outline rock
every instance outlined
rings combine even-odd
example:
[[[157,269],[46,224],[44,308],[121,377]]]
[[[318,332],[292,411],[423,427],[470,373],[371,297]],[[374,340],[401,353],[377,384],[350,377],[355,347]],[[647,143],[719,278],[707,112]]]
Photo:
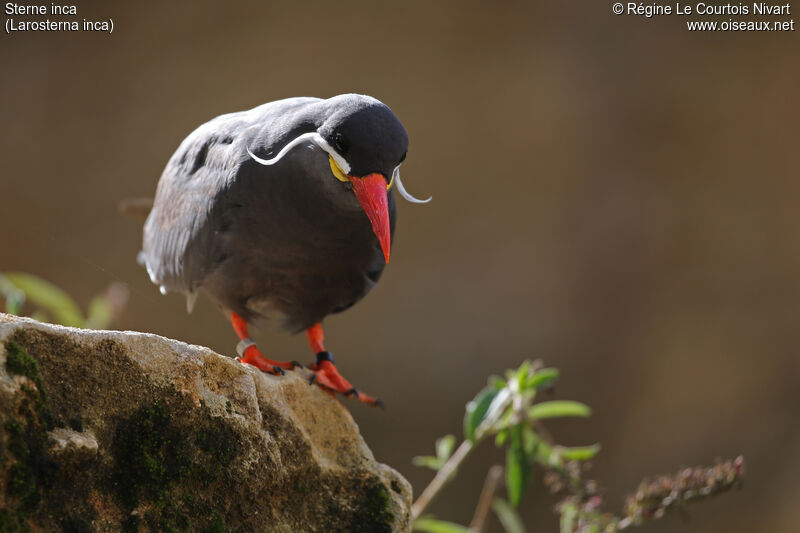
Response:
[[[276,378],[203,348],[149,334],[67,328],[0,314],[0,531],[154,531],[385,532],[410,530],[411,487],[396,471],[375,461],[346,407],[295,372]]]

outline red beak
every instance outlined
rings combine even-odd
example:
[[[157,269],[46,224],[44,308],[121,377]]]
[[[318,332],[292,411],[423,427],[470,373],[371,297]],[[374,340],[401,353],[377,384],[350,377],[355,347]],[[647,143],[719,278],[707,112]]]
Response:
[[[390,256],[390,242],[391,238],[388,205],[387,183],[381,174],[375,173],[362,177],[352,177],[351,182],[356,196],[372,225],[373,231],[378,240],[388,264]]]

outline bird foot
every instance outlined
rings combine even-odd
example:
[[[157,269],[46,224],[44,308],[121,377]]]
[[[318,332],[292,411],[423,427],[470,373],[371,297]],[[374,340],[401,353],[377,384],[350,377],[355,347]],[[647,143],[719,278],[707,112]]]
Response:
[[[332,353],[325,351],[317,353],[317,362],[310,367],[313,373],[309,380],[309,384],[316,384],[329,392],[342,394],[345,398],[354,398],[363,403],[374,406],[385,407],[385,404],[381,400],[365,394],[359,391],[355,388],[344,378],[343,378],[334,364]]]
[[[286,370],[291,370],[301,365],[295,361],[287,362],[279,362],[271,360],[265,357],[260,351],[253,340],[249,338],[244,338],[237,345],[237,352],[239,355],[239,362],[255,366],[264,372],[275,375],[284,375]]]

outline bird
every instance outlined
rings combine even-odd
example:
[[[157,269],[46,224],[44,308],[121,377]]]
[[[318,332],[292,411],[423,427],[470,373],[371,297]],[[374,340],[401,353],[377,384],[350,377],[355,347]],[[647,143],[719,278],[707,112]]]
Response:
[[[343,94],[329,98],[295,97],[270,102],[248,110],[221,115],[198,127],[186,137],[169,160],[159,180],[152,206],[143,227],[143,245],[138,259],[163,294],[174,292],[185,294],[189,313],[200,291],[206,293],[229,318],[239,341],[236,347],[239,361],[276,376],[302,365],[268,359],[251,338],[247,326],[278,322],[290,334],[305,331],[315,359],[310,380],[324,389],[372,405],[381,405],[381,401],[354,388],[338,371],[332,353],[325,348],[322,323],[326,316],[348,310],[376,285],[389,261],[397,217],[394,190],[411,203],[426,203],[406,192],[399,173],[408,151],[408,134],[400,121],[387,105],[367,95]]]

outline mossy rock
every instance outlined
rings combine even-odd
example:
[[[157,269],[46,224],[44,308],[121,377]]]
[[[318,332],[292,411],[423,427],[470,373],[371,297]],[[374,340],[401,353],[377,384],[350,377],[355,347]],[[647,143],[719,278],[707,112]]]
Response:
[[[15,531],[176,531],[373,532],[410,531],[410,487],[400,475],[373,459],[347,409],[294,371],[283,377],[268,376],[209,350],[146,334],[68,329],[0,314],[0,410],[0,475],[4,483],[0,497],[0,533]]]

